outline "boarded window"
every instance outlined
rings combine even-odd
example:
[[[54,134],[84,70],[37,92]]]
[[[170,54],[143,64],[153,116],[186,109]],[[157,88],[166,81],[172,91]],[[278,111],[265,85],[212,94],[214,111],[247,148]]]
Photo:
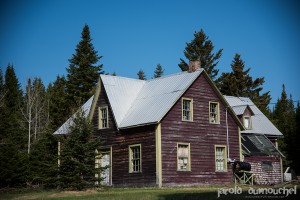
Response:
[[[192,99],[188,99],[184,98],[182,100],[182,120],[185,121],[193,121],[193,110]]]
[[[142,171],[141,164],[142,161],[141,156],[141,145],[139,144],[137,145],[133,145],[129,146],[129,172],[131,173],[140,172]]]
[[[215,146],[215,165],[216,171],[227,171],[227,167],[226,150],[226,146]]]
[[[261,164],[262,170],[265,171],[272,171],[273,169],[272,161],[262,161]]]
[[[108,127],[108,107],[106,106],[102,107],[99,107],[99,129],[109,128]]]
[[[218,102],[209,102],[209,122],[212,123],[220,123],[219,104]]]
[[[180,171],[190,171],[190,148],[189,144],[178,144],[177,149],[178,166],[177,169]]]

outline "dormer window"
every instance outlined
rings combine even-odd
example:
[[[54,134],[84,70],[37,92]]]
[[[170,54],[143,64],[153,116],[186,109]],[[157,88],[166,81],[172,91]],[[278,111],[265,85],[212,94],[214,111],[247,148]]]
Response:
[[[243,123],[246,129],[251,129],[252,128],[251,117],[252,116],[244,116],[243,118],[243,122],[245,123]]]

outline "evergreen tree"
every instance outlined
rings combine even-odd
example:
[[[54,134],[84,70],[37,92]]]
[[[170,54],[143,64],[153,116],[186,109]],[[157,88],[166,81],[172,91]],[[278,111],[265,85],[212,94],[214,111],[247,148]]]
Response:
[[[57,138],[53,134],[53,132],[49,132],[44,134],[33,142],[31,150],[29,157],[29,182],[34,185],[41,185],[45,188],[56,188],[58,184],[58,169],[57,146]]]
[[[215,79],[219,71],[219,70],[215,69],[215,68],[218,63],[218,61],[222,54],[222,49],[218,50],[215,54],[214,52],[213,54],[214,46],[211,40],[209,40],[209,37],[205,34],[203,30],[201,28],[200,32],[195,32],[194,34],[194,38],[190,43],[186,43],[186,47],[184,51],[185,56],[189,61],[193,61],[200,60],[201,64],[201,67],[205,69],[212,79]],[[189,69],[188,64],[184,60],[180,58],[181,63],[180,61],[179,67],[180,67],[182,71],[186,71]]]
[[[3,73],[1,67],[0,70],[0,110],[4,105],[4,97],[6,92],[5,91],[4,86]]]
[[[245,69],[245,63],[241,58],[239,54],[235,54],[235,56],[232,62],[231,67],[232,71],[228,73],[222,73],[217,82],[218,82],[219,88],[222,94],[227,95],[242,97],[249,97],[259,108],[263,112],[269,116],[269,112],[268,105],[271,99],[269,92],[261,94],[259,93],[263,90],[262,86],[264,82],[264,78],[258,78],[254,80],[249,74],[251,68]]]
[[[157,64],[156,70],[154,72],[154,77],[152,78],[158,78],[162,76],[164,72],[164,70],[160,64]]]
[[[26,152],[27,145],[26,140],[26,136],[23,131],[20,124],[22,118],[20,110],[22,98],[22,93],[19,82],[16,76],[14,69],[12,65],[8,65],[5,73],[5,77],[4,90],[7,91],[3,99],[3,106],[1,109],[1,123],[0,138],[1,142],[0,149],[0,187],[10,187],[19,186],[25,184],[27,177],[27,170],[28,158]]]
[[[66,81],[65,77],[63,75],[62,77],[58,76],[57,77],[53,84],[49,84],[48,88],[47,89],[47,97],[49,105],[49,118],[50,124],[49,128],[54,132],[55,131],[67,120],[70,115],[71,112],[70,107],[67,100]]]
[[[60,188],[78,189],[80,190],[85,188],[94,187],[96,181],[101,181],[95,178],[96,169],[95,168],[95,163],[96,149],[100,146],[100,142],[97,138],[93,137],[93,128],[89,121],[84,116],[84,112],[78,112],[74,120],[74,125],[70,127],[70,130],[66,138],[62,143],[60,161]]]
[[[284,84],[283,87],[280,99],[279,98],[277,102],[273,113],[274,122],[277,127],[282,133],[284,137],[279,139],[278,144],[279,144],[279,148],[283,151],[286,156],[286,160],[284,160],[284,165],[289,165],[292,161],[294,157],[295,147],[295,139],[294,134],[296,130],[295,127],[296,127],[295,114],[293,102],[292,97],[288,98],[286,92]]]
[[[300,140],[300,103],[299,100],[296,108],[295,119],[295,121],[296,125],[294,135],[294,141],[293,139],[294,145],[293,160],[292,164],[293,170],[294,168],[298,176],[300,175],[300,158],[298,154],[300,151],[300,145],[298,144]]]
[[[70,101],[72,107],[78,107],[85,102],[93,95],[96,83],[97,83],[99,78],[99,74],[104,73],[102,70],[103,64],[99,65],[97,64],[102,57],[103,56],[98,56],[98,52],[94,48],[90,34],[89,26],[85,25],[82,32],[81,37],[82,39],[76,47],[76,53],[71,56],[73,57],[69,60],[70,64],[68,69],[67,67],[67,89],[68,97]]]
[[[142,80],[146,80],[146,76],[143,70],[141,69],[140,69],[137,74],[138,75],[138,79]]]

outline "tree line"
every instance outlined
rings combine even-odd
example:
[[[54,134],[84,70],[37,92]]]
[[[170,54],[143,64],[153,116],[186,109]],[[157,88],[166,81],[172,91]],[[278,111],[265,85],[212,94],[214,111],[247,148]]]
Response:
[[[41,78],[28,79],[24,91],[23,91],[13,68],[9,63],[4,73],[0,68],[0,187],[20,187],[37,185],[47,188],[56,188],[81,189],[92,187],[101,182],[100,178],[94,175],[101,172],[101,167],[95,168],[95,150],[101,141],[93,136],[93,129],[90,123],[84,116],[84,112],[77,109],[93,95],[100,74],[106,74],[100,61],[102,57],[98,53],[93,46],[88,24],[83,27],[80,41],[75,48],[75,52],[70,58],[66,76],[57,76],[54,82],[45,87]],[[273,110],[269,109],[271,99],[270,92],[263,93],[264,78],[252,78],[249,73],[251,68],[246,68],[240,54],[236,54],[232,60],[231,71],[218,75],[218,61],[221,57],[223,49],[215,51],[213,43],[202,29],[194,34],[194,39],[186,44],[184,52],[185,59],[180,58],[179,68],[183,71],[188,70],[188,61],[200,60],[202,66],[216,83],[222,94],[235,96],[248,97],[269,117],[284,135],[280,142],[280,149],[286,153],[286,164],[291,166],[299,173],[300,162],[297,153],[300,149],[298,144],[300,131],[299,101],[296,108],[291,95],[289,99],[283,85],[282,93]],[[71,126],[68,136],[62,135],[56,136],[52,135],[73,113],[77,113],[74,119],[76,123]],[[158,63],[152,78],[158,78],[163,76],[165,69]],[[146,75],[141,68],[136,75],[138,79],[147,80]],[[58,154],[58,141],[60,141],[61,154]]]

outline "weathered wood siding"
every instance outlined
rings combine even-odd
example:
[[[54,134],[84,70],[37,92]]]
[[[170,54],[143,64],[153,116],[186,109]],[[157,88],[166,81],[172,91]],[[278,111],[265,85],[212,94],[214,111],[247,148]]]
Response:
[[[99,137],[102,142],[102,146],[99,148],[108,148],[112,147],[112,185],[118,187],[133,187],[154,186],[156,183],[156,170],[155,137],[155,125],[144,126],[139,128],[133,128],[120,131],[117,130],[112,111],[109,105],[109,102],[103,86],[102,86],[100,95],[98,99],[97,105],[94,112],[93,121],[95,136]],[[133,145],[135,144],[141,144],[142,158],[142,173],[129,173],[129,145]],[[102,106],[107,105],[109,106],[109,128],[105,129],[98,129],[98,124],[99,118],[98,107]]]
[[[225,106],[221,101],[216,93],[209,84],[204,76],[200,76],[185,93],[182,97],[191,98],[193,99],[193,122],[188,122],[182,121],[182,110],[181,99],[176,103],[163,119],[161,123],[162,164],[162,186],[183,185],[219,184],[229,183],[232,182],[232,170],[230,165],[227,165],[227,172],[215,172],[215,145],[227,145],[226,133],[226,110]],[[238,126],[228,111],[229,147],[227,146],[227,150],[229,149],[231,159],[239,159],[239,139]],[[190,143],[191,171],[177,171],[177,143]],[[215,101],[220,103],[220,124],[213,124],[209,123],[209,101]]]
[[[280,183],[282,182],[281,171],[280,159],[279,157],[271,156],[252,156],[250,157],[245,157],[244,160],[245,162],[249,162],[251,165],[251,171],[254,173],[255,179],[254,179],[256,184],[261,184],[266,185],[264,184],[270,185]],[[266,171],[262,169],[262,162],[264,161],[268,161],[272,162],[273,170],[268,170]]]

